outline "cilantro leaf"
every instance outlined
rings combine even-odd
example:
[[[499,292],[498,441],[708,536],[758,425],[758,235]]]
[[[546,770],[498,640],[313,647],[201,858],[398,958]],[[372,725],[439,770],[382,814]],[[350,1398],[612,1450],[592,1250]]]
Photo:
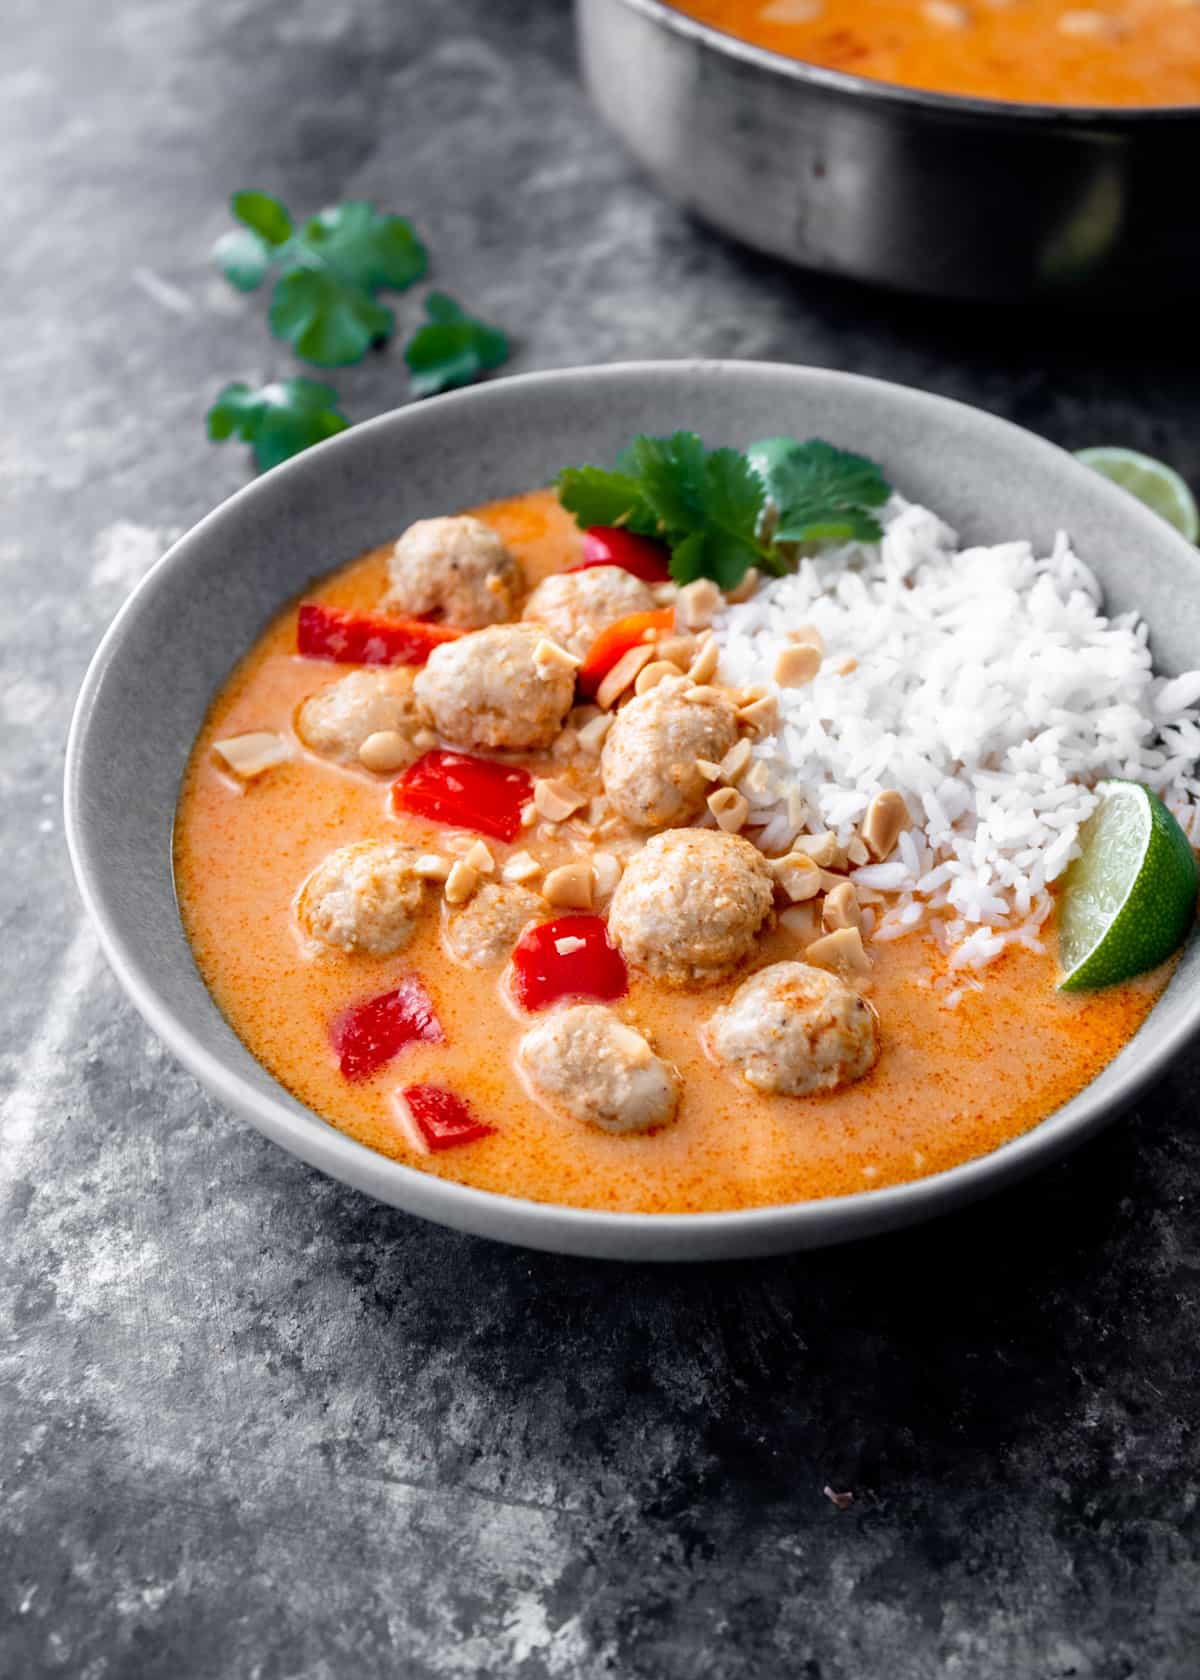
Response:
[[[775,542],[804,543],[817,542],[878,541],[883,532],[879,521],[870,510],[884,506],[891,489],[878,466],[867,458],[840,449],[815,437],[805,442],[772,439],[751,448],[750,455],[779,514],[773,535]]]
[[[264,193],[245,190],[234,195],[231,209],[243,226],[223,236],[214,247],[214,259],[229,282],[245,292],[258,286],[273,266],[280,271],[271,302],[270,321],[273,333],[291,342],[299,355],[323,367],[358,362],[373,343],[388,339],[394,328],[393,312],[376,300],[381,288],[404,289],[425,275],[428,255],[407,219],[379,213],[371,203],[356,201],[324,209],[297,229],[284,206]]]
[[[589,466],[564,469],[557,480],[558,497],[564,508],[574,516],[578,525],[585,529],[591,526],[622,526],[639,535],[654,536],[659,535],[659,523],[654,511],[644,499],[640,482],[634,474]]]
[[[414,395],[421,397],[471,383],[482,373],[499,365],[507,359],[509,352],[508,340],[502,332],[470,317],[451,297],[434,291],[426,298],[425,307],[428,320],[414,332],[404,349]]]
[[[337,393],[332,387],[301,377],[294,377],[253,389],[243,382],[234,382],[223,388],[207,415],[208,438],[219,443],[234,435],[252,447],[258,469],[263,472],[316,443],[345,429],[349,423],[337,409]]]

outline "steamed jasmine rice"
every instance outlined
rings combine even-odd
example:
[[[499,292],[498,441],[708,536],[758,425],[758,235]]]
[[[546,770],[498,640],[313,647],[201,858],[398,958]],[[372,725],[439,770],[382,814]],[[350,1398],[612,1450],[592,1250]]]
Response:
[[[1200,670],[1167,680],[1153,674],[1146,626],[1136,613],[1105,617],[1098,581],[1062,533],[1044,559],[1025,540],[959,550],[955,533],[930,511],[894,496],[887,506],[882,543],[827,551],[723,613],[717,623],[721,681],[743,685],[768,683],[778,658],[804,625],[818,630],[825,652],[816,678],[801,687],[770,686],[780,705],[779,728],[754,748],[762,767],[742,781],[760,846],[770,852],[785,850],[797,835],[833,832],[842,848],[852,845],[873,795],[888,787],[903,793],[912,823],[889,858],[851,871],[856,887],[882,895],[872,937],[892,940],[920,928],[938,939],[957,969],[982,967],[1014,942],[1037,948],[1054,904],[1051,888],[1079,852],[1078,831],[1096,803],[1091,788],[1105,776],[1133,779],[1158,792],[1194,843],[1200,843]]]

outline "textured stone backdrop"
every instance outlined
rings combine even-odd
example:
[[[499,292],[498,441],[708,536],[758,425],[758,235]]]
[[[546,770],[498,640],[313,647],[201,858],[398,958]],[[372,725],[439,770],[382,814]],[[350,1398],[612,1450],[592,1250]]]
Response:
[[[657,197],[588,113],[573,76],[568,8],[553,0],[6,0],[0,56],[0,165],[6,221],[0,270],[0,559],[3,1059],[0,1063],[0,1673],[6,1676],[305,1677],[927,1680],[929,1676],[1193,1680],[1200,1672],[1197,1390],[1200,1377],[1200,1062],[1194,1057],[1109,1135],[1025,1189],[918,1233],[816,1257],[689,1271],[623,1270],[505,1250],[414,1222],[318,1177],[227,1117],[165,1056],[124,1002],[81,921],[61,842],[61,746],[78,680],[108,618],[167,541],[243,481],[245,459],[203,441],[202,411],[222,381],[292,370],[264,330],[260,303],[230,293],[205,261],[231,189],[255,183],[303,210],[351,195],[412,213],[435,254],[437,281],[515,335],[515,370],[650,355],[736,355],[821,363],[918,383],[999,411],[1070,445],[1114,440],[1151,449],[1200,477],[1200,404],[1192,323],[1049,321],[906,302],[794,275],[711,236]],[[396,351],[333,377],[358,418],[405,398]],[[855,1493],[845,1512],[822,1495],[825,1485]]]

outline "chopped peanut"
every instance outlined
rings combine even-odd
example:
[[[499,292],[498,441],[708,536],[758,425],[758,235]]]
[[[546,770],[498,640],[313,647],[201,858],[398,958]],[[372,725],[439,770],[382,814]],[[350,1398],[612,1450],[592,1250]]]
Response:
[[[777,697],[767,695],[751,701],[740,708],[737,714],[740,723],[759,736],[771,734],[778,726],[779,718],[779,707]]]
[[[654,659],[644,666],[636,678],[634,686],[636,695],[643,694],[668,677],[677,677],[679,673],[678,668],[673,663],[660,659]]]
[[[817,865],[802,852],[792,852],[781,858],[770,860],[768,866],[775,880],[791,902],[802,902],[815,897],[821,889],[821,873]]]
[[[749,767],[741,778],[741,785],[744,791],[757,796],[766,794],[770,787],[771,780],[769,768],[763,760],[755,760]]]
[[[719,827],[726,832],[736,833],[743,827],[749,813],[749,804],[745,797],[734,789],[729,787],[722,787],[708,796],[707,804]]]
[[[695,684],[707,684],[716,673],[719,662],[719,649],[715,638],[710,634],[702,639],[699,648],[687,674]]]
[[[464,855],[463,861],[475,869],[481,874],[492,874],[496,867],[493,855],[484,841],[480,839],[475,841]]]
[[[843,927],[825,935],[806,948],[804,955],[805,962],[827,969],[862,973],[869,972],[871,961],[863,945],[860,930],[856,927]]]
[[[686,690],[681,697],[690,702],[703,705],[710,705],[720,702],[724,697],[719,689],[708,685],[699,685]]]
[[[551,676],[560,671],[574,671],[582,663],[549,638],[542,638],[535,646],[533,652],[533,663],[536,674],[540,677]]]
[[[601,899],[606,899],[614,891],[623,871],[620,860],[613,854],[605,851],[596,851],[592,857],[593,880],[595,895]]]
[[[544,778],[535,780],[533,798],[534,804],[540,816],[550,822],[558,823],[565,820],[587,803],[587,796],[565,781]]]
[[[729,749],[720,762],[719,773],[724,780],[730,783],[736,782],[746,769],[751,760],[752,748],[748,739],[742,738]]]
[[[791,905],[781,911],[778,918],[780,926],[795,938],[805,943],[811,942],[818,933],[817,920],[817,907],[814,900],[806,903]]]
[[[581,748],[589,754],[595,754],[599,752],[613,720],[611,712],[598,712],[578,733],[578,741]]]
[[[840,851],[835,834],[831,830],[814,835],[798,835],[793,844],[795,849],[806,854],[817,864],[824,868],[828,868],[840,860]]]
[[[843,928],[861,928],[861,914],[855,889],[850,882],[842,882],[826,894],[822,909],[822,928],[827,933]]]
[[[449,860],[437,854],[425,854],[418,857],[414,865],[414,871],[419,877],[433,882],[444,883],[450,874],[451,864]]]
[[[845,656],[834,668],[837,675],[847,675],[858,669],[858,662],[853,656]]]
[[[603,679],[598,687],[595,698],[599,706],[606,711],[616,704],[621,695],[632,685],[641,671],[654,657],[654,649],[646,644],[629,649],[616,663]]]
[[[722,779],[721,765],[708,760],[697,758],[695,764],[700,773],[707,781],[716,782]]]
[[[445,883],[444,894],[447,903],[456,906],[467,902],[475,891],[479,883],[478,871],[463,858],[453,864]]]
[[[871,801],[862,825],[861,838],[872,857],[878,861],[886,859],[894,848],[902,831],[909,825],[911,819],[903,797],[896,789],[886,789],[875,795]]]
[[[678,586],[669,580],[652,585],[652,592],[656,605],[661,607],[672,605],[678,592]]]
[[[503,866],[501,872],[506,881],[520,883],[536,878],[541,872],[541,865],[533,855],[526,851],[520,851],[510,856]]]
[[[285,738],[269,731],[253,731],[213,743],[213,750],[229,771],[241,780],[249,780],[286,761],[292,756]]]
[[[379,774],[386,774],[404,767],[411,757],[411,748],[409,740],[402,732],[394,730],[385,730],[372,733],[363,740],[358,750],[359,762],[369,771]]]
[[[588,703],[573,706],[569,713],[566,722],[566,726],[580,733],[589,724],[600,717],[605,716],[596,705]]]
[[[822,662],[820,653],[816,648],[806,644],[797,644],[781,649],[773,670],[774,679],[781,687],[792,688],[805,686],[813,680],[818,673]]]
[[[870,855],[866,846],[860,837],[854,835],[848,843],[846,849],[847,863],[855,867],[865,865],[869,860]]]
[[[825,647],[823,638],[819,630],[813,624],[805,624],[792,629],[787,632],[789,640],[799,645],[806,645],[815,648],[819,654],[824,655]]]
[[[586,861],[575,861],[560,866],[550,871],[545,877],[542,887],[543,897],[554,907],[588,910],[592,908],[594,881],[591,863]]]
[[[722,595],[715,583],[708,579],[699,579],[679,589],[675,602],[676,630],[695,631],[707,628],[722,605]]]
[[[681,671],[685,671],[695,655],[697,645],[694,637],[687,635],[675,635],[659,640],[656,650],[659,658],[672,663]]]

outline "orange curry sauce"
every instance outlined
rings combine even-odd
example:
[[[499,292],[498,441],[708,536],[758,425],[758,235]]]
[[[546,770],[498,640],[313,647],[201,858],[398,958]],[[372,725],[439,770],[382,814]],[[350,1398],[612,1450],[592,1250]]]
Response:
[[[297,704],[348,669],[296,657],[296,608],[287,608],[238,667],[211,709],[187,771],[176,822],[175,867],[181,913],[201,972],[234,1029],[273,1074],[315,1112],[360,1141],[414,1167],[486,1189],[589,1208],[681,1212],[729,1209],[849,1193],[934,1173],[986,1152],[1030,1127],[1086,1084],[1132,1035],[1151,1007],[1164,976],[1082,998],[1058,995],[1053,955],[1014,951],[987,969],[982,987],[948,1010],[932,987],[943,965],[935,946],[920,936],[873,946],[874,968],[864,987],[882,1018],[880,1060],[866,1079],[838,1093],[801,1098],[763,1097],[710,1063],[698,1041],[697,1027],[746,975],[689,993],[670,991],[632,972],[630,994],[614,1006],[680,1069],[682,1093],[677,1122],[651,1135],[610,1136],[538,1105],[512,1065],[515,1044],[528,1022],[506,998],[503,971],[460,968],[441,949],[436,888],[419,932],[405,949],[389,958],[304,953],[292,913],[297,887],[327,853],[350,840],[406,836],[429,850],[446,847],[446,829],[388,811],[390,779],[332,765],[306,751],[291,729]],[[413,972],[425,980],[446,1033],[446,1044],[412,1046],[366,1082],[349,1084],[331,1052],[327,1023],[348,1004],[388,990]],[[520,558],[530,582],[579,558],[579,536],[550,493],[538,492],[478,510]],[[395,1115],[398,1088],[424,1080],[459,1090],[497,1134],[435,1155],[419,1151]],[[262,728],[288,735],[297,756],[242,789],[220,769],[211,749],[214,739]],[[388,550],[381,547],[314,586],[307,597],[343,607],[374,608],[382,592]],[[796,938],[779,928],[761,942],[756,963],[801,955]],[[500,861],[519,848],[563,860],[537,832],[491,848]]]
[[[799,60],[888,82],[939,92],[1011,101],[1082,106],[1160,106],[1200,104],[1200,3],[1196,0],[671,0],[679,11],[746,41]]]

